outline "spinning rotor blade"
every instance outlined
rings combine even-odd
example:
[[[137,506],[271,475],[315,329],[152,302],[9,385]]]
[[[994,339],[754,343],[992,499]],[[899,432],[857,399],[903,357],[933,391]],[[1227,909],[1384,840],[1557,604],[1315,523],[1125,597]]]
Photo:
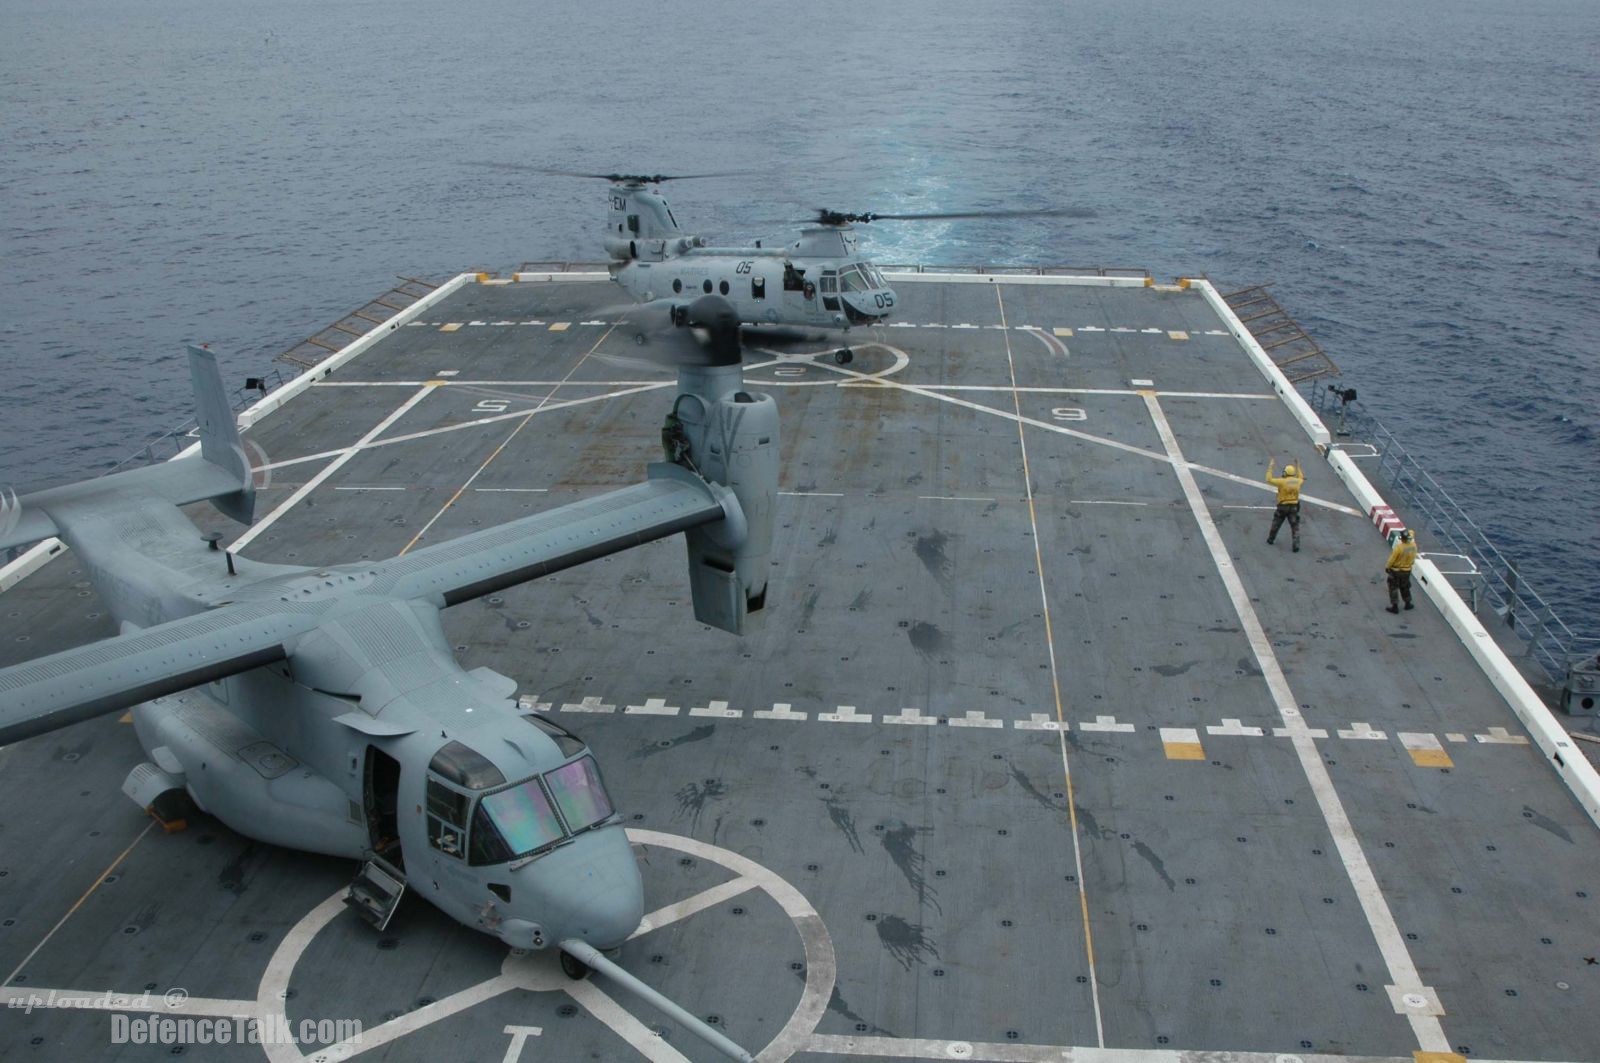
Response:
[[[661,299],[622,308],[617,332],[632,336],[639,347],[638,356],[596,353],[595,357],[608,358],[625,364],[642,362],[665,368],[729,365],[741,362],[740,324],[737,313],[728,300],[716,295],[703,295],[686,306]]]
[[[912,221],[1057,216],[1062,217],[1088,218],[1098,216],[1093,209],[1081,207],[1057,207],[1025,210],[987,210],[948,212],[904,213],[882,213],[874,212],[850,213],[818,208],[814,217],[805,221],[827,225],[840,225],[850,223],[868,223],[879,220],[903,220]]]
[[[479,160],[474,165],[516,172],[525,172],[547,175],[608,180],[614,183],[658,183],[670,181],[735,176],[752,176],[756,171],[727,171],[676,175],[658,174],[650,175],[585,172],[515,163]]]

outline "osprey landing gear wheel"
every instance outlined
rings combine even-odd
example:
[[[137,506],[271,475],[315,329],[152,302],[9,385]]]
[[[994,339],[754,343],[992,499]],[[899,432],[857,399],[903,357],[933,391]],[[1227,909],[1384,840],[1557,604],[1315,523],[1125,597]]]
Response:
[[[560,951],[560,961],[563,972],[570,978],[574,980],[582,980],[589,975],[591,967],[564,951]]]
[[[833,354],[835,362],[839,365],[849,365],[853,360],[853,352],[848,348],[841,348]]]

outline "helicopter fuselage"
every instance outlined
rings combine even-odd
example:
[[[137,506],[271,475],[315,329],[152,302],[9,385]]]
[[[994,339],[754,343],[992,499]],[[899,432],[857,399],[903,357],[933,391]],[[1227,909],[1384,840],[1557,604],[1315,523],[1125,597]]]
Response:
[[[898,297],[873,264],[861,255],[850,223],[810,225],[793,244],[780,247],[709,247],[703,238],[682,233],[664,197],[636,183],[613,186],[604,246],[611,258],[609,266],[613,279],[638,301],[683,306],[702,295],[717,294],[728,300],[744,323],[846,330],[886,322],[897,306]]]

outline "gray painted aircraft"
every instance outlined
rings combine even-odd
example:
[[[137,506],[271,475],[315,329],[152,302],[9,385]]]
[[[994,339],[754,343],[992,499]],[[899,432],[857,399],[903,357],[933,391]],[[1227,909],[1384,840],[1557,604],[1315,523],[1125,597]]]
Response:
[[[703,294],[719,294],[730,302],[742,323],[840,331],[888,323],[898,305],[898,295],[860,248],[855,226],[882,220],[913,221],[1051,216],[1088,217],[1094,212],[1080,208],[920,213],[847,213],[821,208],[805,223],[798,240],[784,246],[711,246],[704,237],[682,231],[671,208],[655,186],[667,181],[727,176],[735,174],[645,175],[580,173],[503,163],[484,163],[495,168],[607,180],[611,185],[603,244],[612,278],[639,302],[665,305],[679,324],[691,301]],[[840,348],[835,357],[842,365],[852,360],[848,348]]]
[[[601,954],[622,944],[642,921],[643,888],[636,862],[594,756],[580,739],[544,716],[517,708],[514,680],[485,668],[462,669],[441,629],[441,609],[683,531],[696,619],[738,635],[760,616],[766,595],[779,458],[776,403],[743,388],[737,321],[724,300],[708,296],[686,309],[685,322],[710,332],[708,346],[678,360],[678,391],[662,435],[670,460],[649,464],[644,482],[381,561],[308,568],[262,563],[216,550],[177,507],[204,500],[242,524],[254,515],[253,478],[211,352],[189,348],[198,413],[199,452],[168,462],[13,498],[0,525],[0,548],[58,535],[70,545],[121,628],[119,636],[0,670],[0,744],[127,708],[148,761],[132,769],[123,790],[160,819],[181,817],[185,798],[247,838],[363,862],[346,902],[382,929],[407,886],[460,922],[522,949],[559,948],[569,976],[598,967],[734,1058],[748,1058],[739,1047],[637,981]]]

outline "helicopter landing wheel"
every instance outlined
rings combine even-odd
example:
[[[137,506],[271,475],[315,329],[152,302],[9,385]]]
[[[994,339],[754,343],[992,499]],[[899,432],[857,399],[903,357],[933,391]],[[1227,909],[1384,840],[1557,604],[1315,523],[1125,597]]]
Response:
[[[560,954],[560,963],[563,971],[571,980],[582,980],[587,977],[591,970],[589,966],[562,950]]]
[[[848,348],[840,348],[834,355],[835,363],[841,365],[849,365],[853,360],[853,352]]]
[[[643,332],[635,334],[634,338],[634,342],[638,345],[642,346],[648,344],[648,338]]]

